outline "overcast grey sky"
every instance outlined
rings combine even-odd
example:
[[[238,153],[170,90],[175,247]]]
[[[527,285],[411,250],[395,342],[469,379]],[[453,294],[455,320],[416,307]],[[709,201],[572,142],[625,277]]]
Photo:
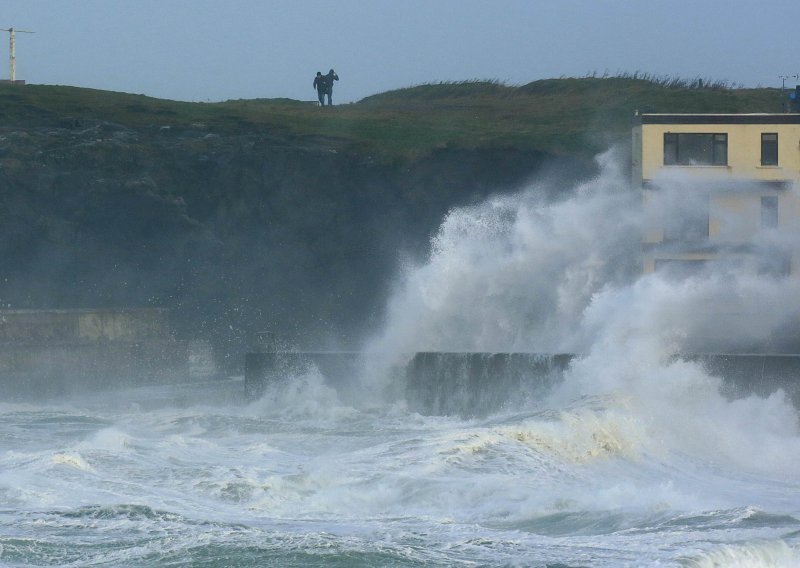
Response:
[[[335,68],[341,78],[334,90],[334,103],[353,102],[378,92],[430,82],[492,78],[513,86],[544,78],[638,71],[661,76],[700,77],[749,86],[780,87],[779,76],[800,74],[800,0],[266,0],[0,0],[0,27],[35,30],[35,35],[17,34],[17,78],[39,84],[60,84],[145,94],[154,97],[191,101],[213,101],[257,97],[315,100],[312,83],[315,72]],[[0,35],[0,78],[8,78],[8,33]]]

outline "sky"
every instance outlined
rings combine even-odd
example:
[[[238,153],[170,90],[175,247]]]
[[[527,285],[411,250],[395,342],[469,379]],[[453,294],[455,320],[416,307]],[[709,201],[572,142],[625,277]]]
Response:
[[[217,0],[0,0],[0,27],[36,31],[16,34],[17,78],[35,84],[58,84],[142,94],[159,98],[203,102],[258,98],[317,99],[312,85],[315,72],[335,69],[340,78],[334,89],[334,103],[349,103],[377,93],[426,83],[488,79],[519,86],[540,79],[640,72],[660,77],[701,78],[747,87],[779,87],[799,83],[800,65],[800,0]],[[0,78],[8,79],[8,32],[0,35]]]

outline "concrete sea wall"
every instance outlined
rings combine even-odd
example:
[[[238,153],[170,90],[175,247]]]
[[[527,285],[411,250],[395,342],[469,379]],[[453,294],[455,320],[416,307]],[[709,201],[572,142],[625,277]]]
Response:
[[[542,397],[562,380],[564,372],[575,355],[565,354],[417,352],[398,376],[405,381],[404,392],[409,408],[422,414],[436,415],[481,416],[524,401]],[[723,393],[732,399],[752,395],[766,396],[782,388],[796,406],[800,409],[800,354],[692,354],[683,358],[700,362],[708,372],[723,379]],[[247,354],[245,369],[245,395],[251,399],[260,396],[268,385],[316,367],[331,386],[357,391],[355,382],[364,360],[360,353],[268,352]]]
[[[167,310],[146,308],[140,309],[8,310],[0,310],[0,398],[5,400],[38,398],[124,387],[183,382],[210,377],[216,373],[213,350],[207,341],[176,340],[170,332]]]

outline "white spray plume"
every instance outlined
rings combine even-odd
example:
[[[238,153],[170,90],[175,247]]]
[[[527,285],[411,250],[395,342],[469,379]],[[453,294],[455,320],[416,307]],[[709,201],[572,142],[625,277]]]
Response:
[[[433,241],[428,263],[406,267],[388,307],[387,325],[382,335],[369,344],[367,351],[409,353],[420,351],[572,351],[584,347],[578,343],[580,318],[594,294],[609,282],[619,282],[635,255],[640,231],[637,217],[632,213],[639,199],[621,181],[624,177],[612,152],[600,157],[603,173],[595,179],[576,188],[564,188],[565,198],[552,204],[544,201],[542,188],[535,185],[516,195],[495,197],[478,206],[454,209],[447,215]]]
[[[587,311],[598,297],[614,298],[617,304],[604,309],[625,314],[629,330],[664,345],[671,352],[691,346],[694,352],[706,347],[740,349],[762,340],[794,321],[800,312],[800,287],[794,279],[760,275],[754,265],[710,265],[705,272],[681,281],[658,275],[642,276],[640,254],[643,227],[657,217],[684,216],[699,205],[683,179],[663,180],[653,207],[643,210],[640,193],[630,187],[629,177],[616,150],[599,156],[600,175],[574,188],[563,188],[564,199],[547,202],[542,196],[548,193],[536,184],[517,194],[492,198],[477,206],[453,209],[446,217],[432,243],[431,255],[425,264],[406,266],[389,302],[386,329],[367,346],[367,351],[410,354],[419,351],[562,352],[587,353],[598,340],[610,314],[594,315],[599,308]],[[783,254],[800,244],[800,236],[795,229],[754,233],[751,244],[762,260],[768,251]]]
[[[497,197],[482,204],[450,211],[433,242],[429,260],[420,266],[407,266],[389,304],[386,330],[368,346],[368,351],[396,355],[396,363],[418,351],[565,352],[579,354],[557,396],[623,395],[656,438],[673,448],[695,439],[699,454],[717,451],[782,472],[797,472],[791,457],[800,450],[796,412],[780,393],[768,399],[727,400],[719,393],[720,379],[707,375],[699,365],[674,359],[680,353],[748,350],[755,344],[767,349],[772,338],[785,336],[800,315],[800,285],[794,277],[759,274],[758,264],[709,264],[704,272],[680,280],[660,273],[642,275],[640,256],[643,229],[654,212],[663,217],[686,215],[696,206],[681,180],[661,180],[656,207],[643,211],[640,191],[632,189],[622,161],[613,150],[599,157],[600,175],[576,188],[564,188],[563,199],[548,202],[539,196],[550,193],[535,185],[515,195]],[[751,245],[762,256],[774,250],[781,256],[800,244],[796,231],[755,231]]]

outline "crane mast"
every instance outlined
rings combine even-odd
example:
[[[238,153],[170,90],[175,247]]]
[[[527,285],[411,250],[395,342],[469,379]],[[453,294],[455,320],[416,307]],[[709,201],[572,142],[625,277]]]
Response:
[[[12,84],[16,82],[16,66],[15,43],[15,33],[34,33],[36,32],[25,30],[21,30],[11,27],[7,29],[0,29],[0,31],[4,31],[9,32],[10,41],[9,52],[10,79]]]

